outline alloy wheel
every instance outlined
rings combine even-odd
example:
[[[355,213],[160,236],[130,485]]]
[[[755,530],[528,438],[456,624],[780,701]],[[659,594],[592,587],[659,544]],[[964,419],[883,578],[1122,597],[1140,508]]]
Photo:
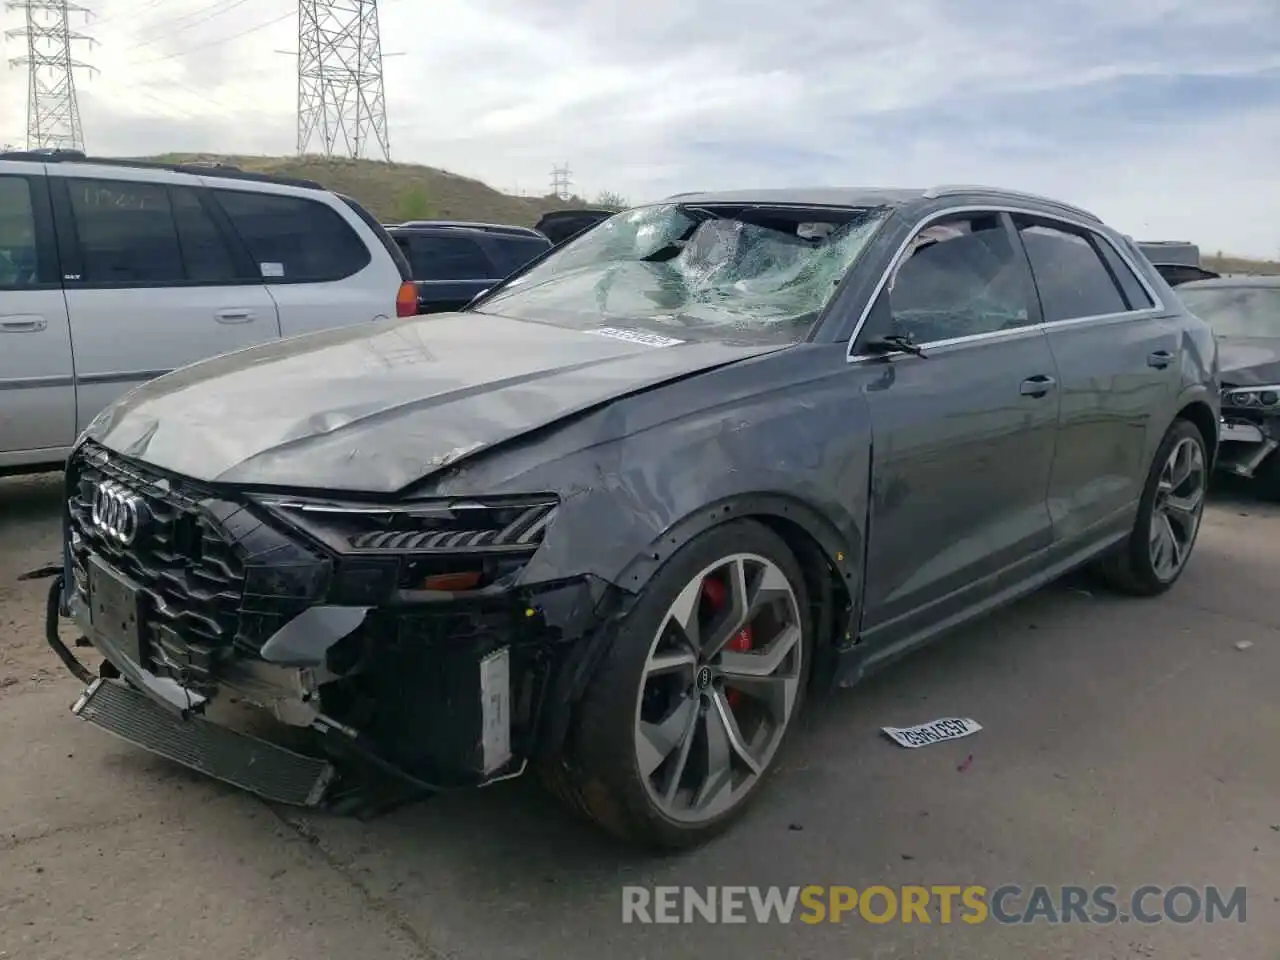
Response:
[[[703,570],[683,588],[665,614],[650,648],[637,705],[634,738],[638,768],[651,800],[666,817],[683,823],[704,823],[737,806],[767,769],[789,725],[799,692],[804,650],[801,613],[794,590],[777,564],[761,556],[747,553],[730,556]]]
[[[1151,522],[1149,544],[1151,564],[1156,576],[1163,582],[1168,582],[1178,575],[1190,554],[1202,516],[1207,487],[1207,473],[1203,448],[1195,438],[1183,437],[1172,448],[1159,475]]]

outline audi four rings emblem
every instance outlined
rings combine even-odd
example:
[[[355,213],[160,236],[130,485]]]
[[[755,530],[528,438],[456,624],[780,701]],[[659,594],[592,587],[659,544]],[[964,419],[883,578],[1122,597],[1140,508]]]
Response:
[[[94,491],[91,512],[91,521],[96,528],[122,545],[131,545],[138,535],[144,518],[145,504],[141,497],[114,481],[105,481],[97,485]]]

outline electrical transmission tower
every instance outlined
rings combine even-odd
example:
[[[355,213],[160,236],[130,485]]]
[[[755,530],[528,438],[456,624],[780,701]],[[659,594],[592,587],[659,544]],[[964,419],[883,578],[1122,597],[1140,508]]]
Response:
[[[306,154],[314,136],[319,136],[321,153],[326,156],[342,155],[354,158],[364,157],[372,140],[385,160],[390,161],[381,44],[376,0],[298,0],[298,75],[297,154]]]
[[[563,201],[570,198],[569,186],[573,183],[569,166],[567,162],[564,166],[553,167],[551,174],[552,194]]]
[[[73,58],[73,45],[79,41],[93,42],[88,36],[70,30],[70,18],[73,13],[89,14],[89,9],[66,0],[19,0],[5,4],[7,10],[22,10],[26,18],[24,27],[6,31],[5,38],[22,37],[26,39],[27,55],[11,59],[11,66],[28,66],[27,150],[59,149],[84,150],[84,142],[74,76],[75,69],[94,69]]]

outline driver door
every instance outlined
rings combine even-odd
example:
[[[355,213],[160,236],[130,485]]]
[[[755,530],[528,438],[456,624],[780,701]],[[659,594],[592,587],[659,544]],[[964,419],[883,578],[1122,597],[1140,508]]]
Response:
[[[862,367],[873,435],[873,460],[863,625],[867,641],[909,642],[1026,577],[1053,542],[1047,497],[1055,449],[1059,406],[1056,364],[1039,321],[1039,307],[1021,246],[1005,213],[963,214],[934,222],[917,235],[893,268],[855,344],[855,365]],[[924,353],[877,351],[873,342],[887,334],[909,337]]]

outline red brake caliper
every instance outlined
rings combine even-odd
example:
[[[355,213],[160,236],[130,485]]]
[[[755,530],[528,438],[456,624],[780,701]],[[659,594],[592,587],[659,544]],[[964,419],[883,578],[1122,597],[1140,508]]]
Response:
[[[723,609],[728,600],[728,589],[721,580],[709,578],[703,582],[702,592],[712,612],[716,613]],[[726,644],[725,649],[735,652],[746,652],[751,650],[753,645],[751,625],[747,624]],[[725,691],[729,705],[736,708],[741,698],[739,690],[729,689]]]

